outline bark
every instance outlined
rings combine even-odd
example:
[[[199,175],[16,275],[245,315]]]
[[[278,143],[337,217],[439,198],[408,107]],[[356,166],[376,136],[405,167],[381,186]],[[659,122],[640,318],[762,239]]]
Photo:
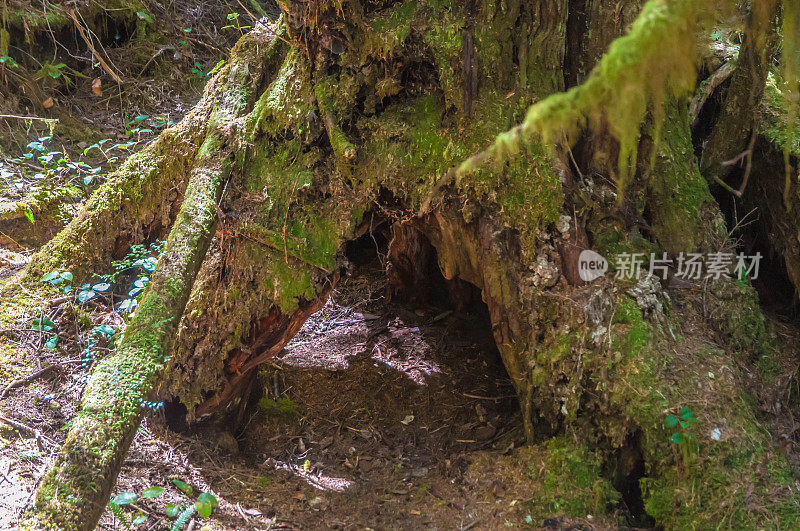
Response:
[[[710,178],[715,178],[723,181],[733,168],[739,165],[743,167],[752,158],[744,152],[752,152],[760,120],[759,105],[763,97],[768,71],[773,58],[776,41],[773,23],[775,16],[761,17],[750,15],[747,24],[747,29],[737,62],[737,67],[731,76],[730,84],[726,93],[721,115],[717,118],[712,132],[704,142],[703,155],[700,163],[703,174]],[[738,158],[737,163],[731,162]]]
[[[576,158],[562,139],[517,134],[529,104],[561,90],[582,72],[564,61],[568,35],[570,2],[560,1],[343,3],[282,1],[285,34],[269,41],[266,28],[259,27],[233,51],[232,63],[215,78],[195,111],[130,163],[91,200],[89,207],[36,258],[31,273],[57,265],[85,271],[96,267],[122,249],[172,225],[167,253],[118,354],[99,367],[86,391],[83,410],[25,522],[27,526],[91,527],[100,513],[141,414],[138,399],[177,397],[187,408],[189,418],[238,414],[258,366],[278,353],[311,313],[323,304],[344,266],[343,247],[382,220],[395,220],[390,282],[396,289],[425,286],[427,265],[435,252],[443,277],[476,285],[488,307],[495,341],[521,401],[525,433],[532,443],[560,434],[583,440],[608,460],[635,440],[649,470],[648,510],[663,522],[715,521],[702,507],[718,502],[733,482],[715,475],[738,447],[717,451],[697,474],[697,500],[679,498],[684,462],[674,462],[662,428],[664,411],[699,391],[659,332],[670,329],[659,284],[646,281],[633,285],[606,280],[590,286],[581,285],[572,260],[588,245],[606,254],[655,249],[656,243],[641,236],[645,230],[668,252],[711,248],[721,236],[720,215],[693,160],[687,94],[670,99],[638,94],[636,102],[655,102],[654,118],[637,144],[633,182],[615,189],[613,163],[621,141],[619,123],[607,123],[601,111],[592,116],[594,134],[581,137]],[[619,45],[585,90],[568,94],[567,116],[593,101],[607,101],[619,81],[614,68],[634,56],[645,62],[662,58],[663,47],[629,50],[653,28],[669,35],[675,13],[695,13],[692,2],[655,0],[633,39]],[[724,330],[734,327],[736,310],[755,322],[760,314],[749,289],[710,302]],[[622,31],[607,2],[592,2],[585,25],[603,42]],[[488,147],[507,150],[506,157],[478,157],[464,168],[460,162]],[[686,60],[669,62],[685,76]],[[731,412],[744,423],[751,410]],[[121,369],[121,387],[110,380]],[[180,203],[181,212],[172,224],[172,211]],[[177,163],[174,150],[189,155]],[[682,220],[692,220],[686,237]],[[674,383],[669,369],[683,375]],[[742,409],[731,398],[724,406]],[[753,439],[770,445],[763,433]],[[218,189],[229,174],[224,195]],[[585,57],[587,68],[597,54]]]
[[[138,427],[144,408],[143,403],[152,396],[154,388],[163,375],[165,365],[174,344],[175,335],[197,272],[213,235],[216,221],[216,206],[224,183],[230,172],[229,155],[221,138],[211,135],[200,149],[203,153],[190,179],[181,211],[167,241],[166,249],[153,276],[153,284],[142,301],[141,307],[128,328],[119,351],[96,369],[84,393],[80,415],[74,421],[68,438],[51,468],[38,490],[34,507],[21,524],[22,529],[57,528],[93,529],[103,511],[128,448]]]
[[[54,237],[64,226],[63,220],[70,218],[72,205],[75,200],[77,190],[68,186],[53,192],[46,190],[40,191],[21,201],[0,205],[0,243],[7,245],[11,244],[18,245],[41,246]]]
[[[127,328],[121,345],[116,353],[99,364],[84,392],[80,413],[74,420],[66,441],[38,489],[33,507],[24,515],[20,527],[24,529],[93,529],[104,510],[118,473],[142,417],[145,402],[153,399],[154,391],[164,377],[166,365],[174,348],[176,333],[198,271],[215,233],[218,205],[222,190],[230,175],[234,152],[238,146],[237,119],[247,108],[247,100],[223,93],[215,99],[213,86],[207,97],[217,100],[207,117],[206,136],[197,151],[180,210],[167,239],[166,247],[135,317]],[[247,63],[241,61],[229,67],[221,76],[240,81],[251,74]],[[274,44],[276,39],[266,42],[263,36],[253,44]]]

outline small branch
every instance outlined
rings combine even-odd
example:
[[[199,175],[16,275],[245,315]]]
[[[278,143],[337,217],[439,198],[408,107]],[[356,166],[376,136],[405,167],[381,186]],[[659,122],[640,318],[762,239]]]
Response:
[[[752,164],[753,152],[757,138],[758,128],[758,121],[754,120],[752,133],[749,145],[746,151],[747,155],[747,162],[742,182],[738,191],[738,197],[741,197],[747,186],[752,168]]]
[[[736,164],[752,153],[753,152],[749,149],[738,155],[734,158],[727,161],[721,163],[722,166],[731,166]]]
[[[695,96],[692,100],[690,108],[690,116],[694,126],[702,109],[706,102],[719,86],[729,78],[736,69],[737,61],[733,60],[725,63],[710,76],[707,82]]]
[[[122,79],[113,71],[100,54],[99,54],[86,33],[83,27],[78,20],[74,10],[69,10],[69,16],[73,21],[81,37],[85,42],[103,70],[105,70],[118,84],[122,84]]]
[[[31,120],[42,121],[50,123],[58,123],[60,119],[52,118],[48,118],[32,116],[26,116],[6,114],[0,114],[0,119],[8,119]]]
[[[720,178],[719,177],[715,175],[714,178],[715,181],[726,190],[731,193],[738,197],[741,197],[741,193],[733,188]]]
[[[57,364],[53,364],[33,373],[26,377],[14,380],[0,392],[0,399],[5,398],[10,390],[24,386],[43,376],[55,368],[63,368]]]
[[[55,443],[48,438],[44,437],[38,430],[18,421],[0,415],[0,421],[8,425],[21,432],[27,433],[35,437],[38,446],[40,451],[45,451],[43,442],[46,442],[51,445],[55,445]]]

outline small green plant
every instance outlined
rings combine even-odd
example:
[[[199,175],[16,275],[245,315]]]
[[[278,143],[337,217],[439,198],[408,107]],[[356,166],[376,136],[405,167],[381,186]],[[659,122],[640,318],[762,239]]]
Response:
[[[740,270],[738,278],[736,282],[739,287],[743,289],[750,284],[750,277],[748,271]]]
[[[61,78],[68,87],[72,84],[72,78],[67,73],[73,76],[85,78],[86,76],[68,66],[64,63],[60,63],[54,64],[49,61],[45,61],[37,72],[35,73],[34,78],[38,81],[42,81],[50,79],[57,80]]]
[[[71,292],[71,287],[69,283],[71,283],[73,279],[73,274],[68,271],[53,271],[42,277],[41,281],[48,283],[54,286],[61,286],[61,291],[65,294]]]
[[[191,67],[191,72],[197,75],[197,76],[201,78],[205,77],[205,75],[202,70],[202,66],[199,62],[195,62],[192,68]]]
[[[153,24],[154,22],[153,18],[146,12],[142,11],[139,11],[136,13],[138,18],[150,24]]]
[[[121,524],[124,529],[129,530],[146,522],[148,518],[143,512],[133,505],[138,499],[156,499],[165,493],[165,488],[158,486],[151,486],[144,490],[139,495],[131,492],[122,492],[110,500],[108,504],[108,509]],[[193,503],[182,508],[172,503],[168,504],[165,509],[167,517],[176,519],[170,527],[171,531],[180,531],[184,529],[193,515],[197,514],[204,519],[209,518],[218,503],[217,499],[210,493],[202,492]],[[181,492],[188,497],[193,497],[193,487],[180,479],[173,479],[172,484]]]
[[[164,493],[165,489],[157,486],[152,486],[142,491],[141,496],[131,492],[123,492],[117,495],[108,502],[108,509],[122,525],[126,530],[130,530],[135,526],[141,525],[147,521],[148,517],[138,509],[134,508],[138,512],[135,516],[122,508],[132,506],[139,498],[146,499],[151,499],[159,497]]]
[[[241,25],[240,20],[240,15],[238,12],[234,12],[227,15],[227,20],[231,22],[231,23],[222,27],[222,29],[236,29],[242,36],[249,28],[250,30],[251,26]]]
[[[1,56],[0,57],[0,65],[7,66],[13,68],[18,66],[18,64],[14,59],[7,55],[3,55]]]
[[[687,467],[691,463],[692,457],[695,453],[696,440],[693,433],[687,430],[691,425],[697,421],[689,407],[683,406],[677,414],[668,414],[664,420],[665,427],[671,430],[675,430],[669,440],[680,448],[684,463]]]
[[[201,517],[205,519],[209,518],[212,513],[214,508],[218,506],[218,501],[211,493],[202,492],[198,496],[195,502],[182,508],[174,504],[169,504],[166,509],[167,516],[176,520],[171,527],[171,531],[182,531],[188,523],[192,516],[196,513]],[[193,487],[180,479],[173,479],[172,483],[190,499],[193,494]]]

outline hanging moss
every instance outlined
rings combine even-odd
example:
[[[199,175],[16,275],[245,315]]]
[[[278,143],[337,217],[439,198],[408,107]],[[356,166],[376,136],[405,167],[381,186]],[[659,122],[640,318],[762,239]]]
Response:
[[[615,41],[584,83],[566,92],[553,95],[531,107],[520,129],[498,136],[492,148],[493,155],[502,160],[506,159],[519,141],[520,133],[529,143],[538,133],[547,145],[566,139],[574,141],[579,130],[588,125],[606,124],[620,145],[617,181],[621,189],[625,188],[635,166],[641,125],[649,109],[656,111],[656,130],[662,122],[661,107],[667,96],[677,97],[686,94],[694,88],[696,74],[695,69],[694,33],[701,23],[707,21],[715,7],[714,2],[689,0],[670,1],[656,0],[646,3],[627,35]],[[462,165],[462,170],[467,171],[473,167],[474,160]]]

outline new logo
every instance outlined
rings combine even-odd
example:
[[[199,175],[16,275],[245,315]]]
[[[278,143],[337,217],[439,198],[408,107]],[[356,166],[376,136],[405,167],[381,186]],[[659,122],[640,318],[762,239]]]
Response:
[[[591,250],[588,249],[581,252],[579,256],[579,274],[581,279],[586,282],[591,282],[605,275],[609,267],[607,260],[599,254]]]

